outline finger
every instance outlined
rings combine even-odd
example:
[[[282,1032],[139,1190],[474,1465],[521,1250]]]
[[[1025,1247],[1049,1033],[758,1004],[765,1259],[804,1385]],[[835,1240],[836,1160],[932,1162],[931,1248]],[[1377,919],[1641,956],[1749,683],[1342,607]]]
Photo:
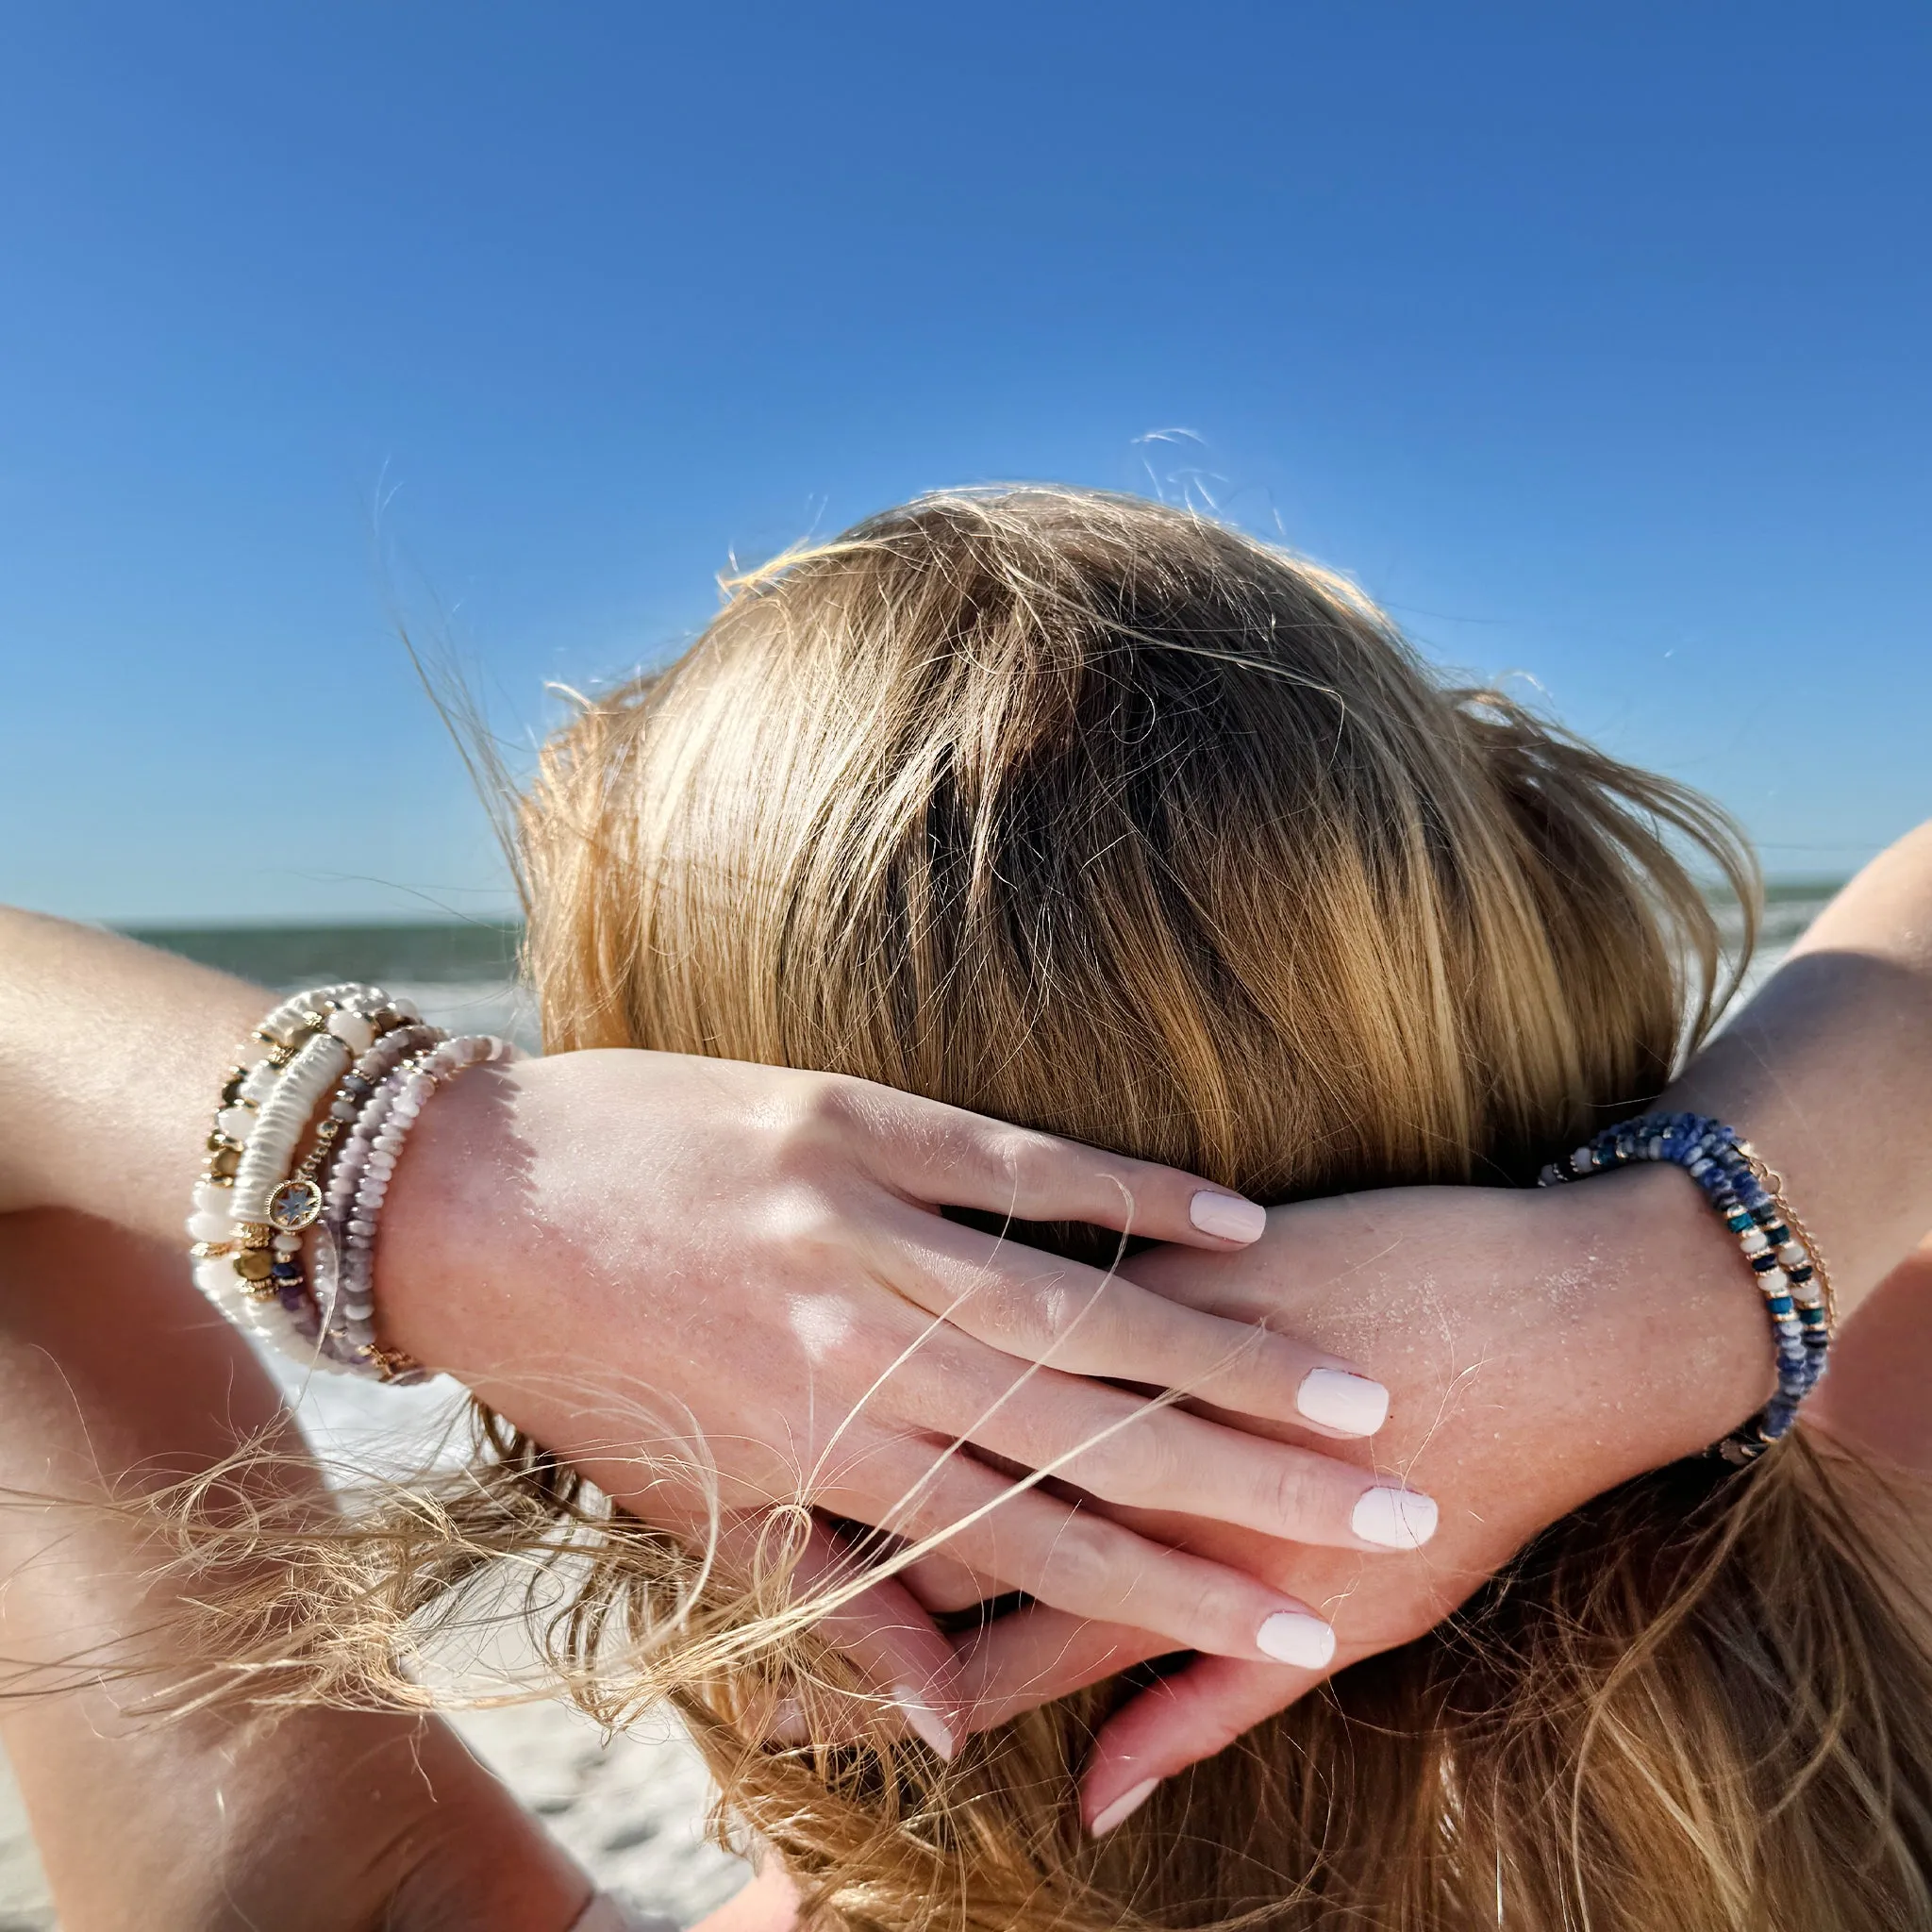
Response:
[[[958,1657],[954,1647],[900,1578],[888,1576],[871,1583],[826,1612],[813,1626],[883,1695],[898,1719],[943,1760],[950,1761],[964,1732],[965,1715],[956,1686]],[[793,1596],[808,1603],[812,1594],[847,1589],[858,1574],[851,1551],[822,1526],[815,1524],[792,1580]],[[812,1712],[801,1710],[800,1718],[813,1735],[821,1735]]]
[[[1117,1155],[910,1095],[881,1104],[875,1091],[851,1098],[856,1107],[893,1106],[893,1118],[872,1121],[870,1161],[877,1177],[916,1202],[974,1208],[1030,1222],[1079,1221],[1145,1237],[1223,1251],[1248,1245],[1266,1230],[1266,1210],[1238,1193],[1178,1170]]]
[[[786,1603],[811,1608],[815,1599],[826,1600],[811,1626],[854,1665],[864,1683],[876,1693],[869,1709],[850,1693],[823,1686],[800,1686],[764,1715],[766,1733],[780,1742],[799,1742],[836,1728],[842,1733],[877,1727],[882,1714],[915,1733],[943,1758],[950,1759],[964,1730],[965,1715],[956,1683],[958,1657],[955,1648],[902,1581],[890,1575],[868,1581],[861,1561],[843,1541],[814,1518],[787,1579]],[[770,1513],[733,1512],[715,1524],[693,1514],[683,1519],[681,1531],[697,1548],[708,1544],[726,1568],[749,1578],[773,1558]]]
[[[1204,1398],[1224,1410],[1292,1423],[1339,1437],[1365,1437],[1378,1430],[1389,1412],[1389,1391],[1344,1361],[1256,1324],[1203,1313],[1106,1272],[909,1209],[886,1222],[875,1261],[891,1284],[921,1307],[1005,1354],[1075,1374],[1145,1383]]]
[[[1037,1606],[998,1619],[958,1645],[957,1671],[953,1682],[970,1731],[994,1728],[1055,1698],[1066,1695],[1174,1649],[1171,1639],[1128,1625],[1102,1624]]]
[[[999,1357],[954,1344],[941,1335],[907,1360],[900,1372],[920,1413],[952,1429],[959,1439],[1025,1468],[1061,1479],[1110,1504],[1167,1511],[1233,1524],[1289,1541],[1358,1550],[1414,1551],[1428,1541],[1440,1520],[1436,1503],[1422,1492],[1331,1456],[1265,1439],[1053,1369],[1034,1367],[1016,1376]]]
[[[1199,1657],[1174,1675],[1141,1691],[1103,1725],[1080,1783],[1082,1819],[1095,1836],[1102,1836],[1133,1813],[1166,1777],[1212,1756],[1307,1692],[1351,1657],[1340,1656],[1324,1670],[1257,1665],[1224,1657]]]
[[[1013,1592],[1011,1583],[977,1573],[941,1547],[895,1567],[893,1574],[926,1612],[960,1611]],[[860,1517],[842,1524],[834,1519],[829,1525],[846,1545],[860,1547],[863,1559],[877,1568],[907,1552],[905,1538],[883,1531]],[[903,1450],[909,1445],[914,1453],[906,1467],[930,1467],[940,1454],[928,1438],[904,1434],[895,1440]],[[821,1496],[846,1495],[858,1485],[854,1474],[864,1467],[856,1461],[847,1465],[843,1481],[822,1485],[814,1491]]]
[[[1005,1580],[983,1575],[940,1550],[916,1561],[900,1573],[900,1578],[923,1607],[933,1613],[955,1612],[1012,1593],[1014,1586]]]
[[[897,1497],[828,1491],[816,1500],[841,1515],[872,1523],[917,1546],[934,1538],[948,1555],[977,1572],[996,1575],[1045,1605],[1097,1622],[1130,1624],[1163,1636],[1172,1645],[1259,1660],[1323,1660],[1333,1650],[1333,1632],[1304,1602],[1225,1566],[1155,1543],[1091,1511],[1075,1508],[935,1444],[934,1460],[911,1463]]]
[[[958,1664],[951,1681],[969,1733],[993,1729],[1038,1707],[1173,1650],[1170,1639],[1124,1625],[1105,1624],[1038,1607],[999,1618],[957,1646]],[[864,1734],[856,1721],[840,1741],[859,1741]]]

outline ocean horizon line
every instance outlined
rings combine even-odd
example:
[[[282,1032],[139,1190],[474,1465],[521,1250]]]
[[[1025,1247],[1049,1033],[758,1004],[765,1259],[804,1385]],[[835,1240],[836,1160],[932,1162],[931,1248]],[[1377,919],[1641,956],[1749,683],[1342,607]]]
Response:
[[[338,978],[435,985],[503,984],[516,979],[525,924],[521,919],[445,916],[432,918],[114,922],[109,929],[211,967],[267,984],[287,987]],[[1789,876],[1766,881],[1767,940],[1788,942],[1814,910],[1840,888],[1842,878]],[[1721,909],[1735,908],[1736,901],[1724,888],[1711,888],[1710,898]]]

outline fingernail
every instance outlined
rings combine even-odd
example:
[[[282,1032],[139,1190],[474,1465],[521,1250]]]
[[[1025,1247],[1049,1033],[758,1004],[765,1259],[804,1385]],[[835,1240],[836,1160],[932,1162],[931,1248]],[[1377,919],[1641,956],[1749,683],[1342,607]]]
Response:
[[[1351,1517],[1352,1531],[1359,1540],[1383,1548],[1408,1550],[1419,1548],[1428,1541],[1437,1528],[1440,1509],[1432,1498],[1403,1487],[1389,1485],[1370,1489],[1359,1498]]]
[[[1159,1780],[1151,1778],[1132,1787],[1095,1815],[1090,1826],[1091,1836],[1098,1838],[1106,1835],[1122,1824],[1141,1807],[1158,1787]]]
[[[1337,1641],[1332,1627],[1319,1618],[1305,1612],[1278,1611],[1265,1619],[1257,1636],[1257,1646],[1268,1656],[1279,1661],[1307,1668],[1325,1667],[1334,1655]]]
[[[951,1731],[936,1710],[922,1699],[913,1687],[902,1685],[894,1688],[892,1698],[908,1725],[928,1747],[944,1761],[951,1762],[957,1747]]]
[[[1225,1240],[1246,1243],[1254,1241],[1266,1230],[1267,1219],[1265,1208],[1241,1196],[1218,1191],[1202,1190],[1191,1195],[1189,1217],[1196,1229]]]
[[[779,1699],[774,1706],[768,1721],[767,1735],[771,1740],[789,1745],[797,1745],[808,1741],[808,1733],[802,1703],[798,1698],[787,1696]]]
[[[1390,1403],[1388,1389],[1371,1378],[1338,1369],[1318,1366],[1307,1373],[1296,1392],[1296,1406],[1302,1416],[1319,1424],[1353,1436],[1369,1436],[1376,1432],[1387,1419]]]

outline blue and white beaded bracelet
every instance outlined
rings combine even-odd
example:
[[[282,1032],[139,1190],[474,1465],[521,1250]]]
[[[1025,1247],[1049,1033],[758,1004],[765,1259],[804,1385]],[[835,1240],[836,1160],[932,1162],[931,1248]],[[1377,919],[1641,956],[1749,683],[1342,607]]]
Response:
[[[1681,1113],[1644,1116],[1611,1126],[1568,1156],[1541,1169],[1540,1186],[1569,1182],[1602,1171],[1642,1162],[1668,1162],[1682,1167],[1702,1189],[1713,1208],[1736,1235],[1764,1298],[1775,1337],[1778,1386],[1759,1412],[1712,1448],[1733,1465],[1750,1462],[1790,1430],[1800,1406],[1824,1374],[1837,1316],[1828,1274],[1815,1242],[1784,1198],[1781,1181],[1732,1127],[1708,1117]]]

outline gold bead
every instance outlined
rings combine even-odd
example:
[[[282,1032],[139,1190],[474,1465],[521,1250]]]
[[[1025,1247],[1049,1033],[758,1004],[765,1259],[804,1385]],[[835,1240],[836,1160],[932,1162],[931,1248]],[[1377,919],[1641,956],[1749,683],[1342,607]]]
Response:
[[[250,1248],[243,1251],[235,1261],[236,1272],[246,1281],[257,1283],[265,1282],[269,1277],[273,1264],[272,1257],[267,1248]]]

